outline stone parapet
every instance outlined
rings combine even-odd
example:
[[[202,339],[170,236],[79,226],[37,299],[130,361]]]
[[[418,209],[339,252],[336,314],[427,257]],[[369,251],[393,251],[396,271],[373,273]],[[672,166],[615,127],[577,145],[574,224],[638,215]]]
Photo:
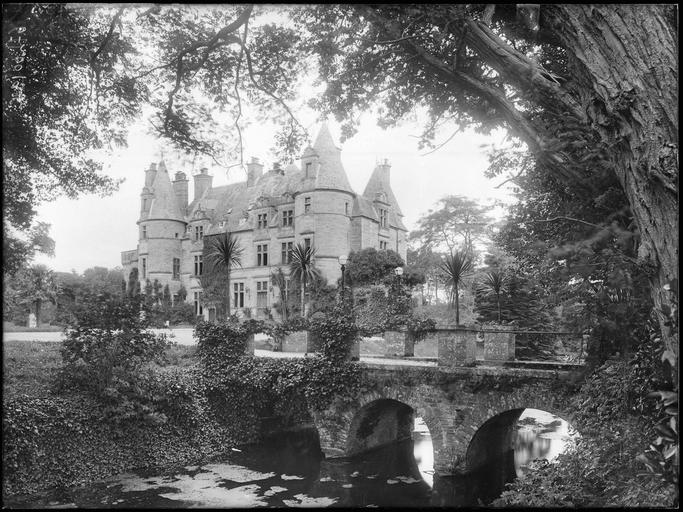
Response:
[[[447,367],[452,366],[460,366],[473,364],[476,359],[476,340],[474,334],[463,330],[447,329],[437,329],[436,335],[438,342],[437,352],[438,356],[438,365]]]
[[[383,338],[385,342],[385,357],[410,357],[414,356],[414,348],[415,342],[413,336],[405,330],[398,331],[388,330],[384,332]]]
[[[515,354],[515,334],[512,326],[500,326],[496,325],[483,328],[462,327],[456,328],[437,328],[439,366],[457,366],[470,365],[477,361],[501,362],[514,360]]]

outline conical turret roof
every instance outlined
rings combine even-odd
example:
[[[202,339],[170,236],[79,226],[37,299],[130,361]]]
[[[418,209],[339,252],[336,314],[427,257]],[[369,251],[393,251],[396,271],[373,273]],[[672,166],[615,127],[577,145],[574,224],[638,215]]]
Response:
[[[313,148],[319,157],[320,168],[317,174],[316,185],[316,189],[333,189],[347,191],[354,194],[349,182],[341,161],[341,150],[336,146],[326,123],[323,123],[313,146]]]
[[[175,192],[174,190],[164,162],[162,161],[159,165],[151,187],[151,191],[153,195],[147,219],[163,219],[184,221],[184,218],[177,204]]]

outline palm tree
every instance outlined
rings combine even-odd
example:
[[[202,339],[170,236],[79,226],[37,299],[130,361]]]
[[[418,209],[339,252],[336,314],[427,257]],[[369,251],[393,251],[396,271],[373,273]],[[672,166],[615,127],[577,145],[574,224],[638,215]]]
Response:
[[[241,267],[241,257],[244,249],[239,245],[239,240],[228,231],[221,236],[217,236],[210,241],[207,257],[208,262],[212,264],[215,269],[219,270],[223,269],[226,273],[226,285],[228,290],[227,311],[227,316],[230,317],[230,275],[232,267],[236,265]]]
[[[498,323],[500,324],[502,319],[500,298],[505,286],[505,277],[499,272],[494,270],[485,274],[483,282],[484,287],[488,289],[488,291],[496,296],[497,309],[498,313]]]
[[[306,284],[312,281],[320,275],[320,271],[315,267],[313,261],[315,254],[315,248],[298,243],[292,250],[290,268],[290,276],[294,279],[298,280],[301,284],[301,316],[304,317],[305,298]]]
[[[472,260],[466,251],[459,250],[452,253],[441,263],[440,268],[447,277],[447,285],[451,286],[452,303],[454,303],[456,312],[456,325],[459,324],[459,287],[465,277],[472,271],[473,267]]]

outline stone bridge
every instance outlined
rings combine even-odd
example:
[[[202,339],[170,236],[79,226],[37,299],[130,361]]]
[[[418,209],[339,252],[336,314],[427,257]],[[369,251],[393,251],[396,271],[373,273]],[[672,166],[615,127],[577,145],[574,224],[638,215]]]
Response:
[[[554,369],[491,367],[421,367],[391,366],[360,362],[365,369],[359,397],[350,401],[339,398],[325,411],[312,414],[319,434],[321,447],[327,457],[348,457],[401,439],[410,439],[415,417],[421,417],[429,428],[434,448],[434,469],[440,475],[473,471],[483,466],[486,460],[510,450],[514,426],[525,408],[532,408],[546,411],[572,422],[566,406],[577,381],[579,365],[559,365]]]

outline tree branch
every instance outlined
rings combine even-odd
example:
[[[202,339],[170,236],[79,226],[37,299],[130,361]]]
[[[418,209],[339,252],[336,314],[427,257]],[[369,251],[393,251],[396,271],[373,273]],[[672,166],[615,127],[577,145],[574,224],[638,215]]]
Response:
[[[115,26],[119,21],[124,11],[124,7],[121,7],[114,16],[111,21],[108,32],[104,39],[98,48],[93,54],[89,60],[92,67],[95,63],[97,58],[101,53],[112,38]]]
[[[442,143],[437,146],[433,149],[419,156],[426,156],[437,151],[445,145],[451,140],[460,132],[461,132],[463,128],[464,127],[460,126],[451,134],[451,136]]]
[[[560,220],[565,220],[584,224],[593,227],[601,229],[606,226],[602,226],[578,219],[570,217],[564,216],[558,216],[548,219],[539,219],[531,220],[531,222],[542,223],[552,222]]]

